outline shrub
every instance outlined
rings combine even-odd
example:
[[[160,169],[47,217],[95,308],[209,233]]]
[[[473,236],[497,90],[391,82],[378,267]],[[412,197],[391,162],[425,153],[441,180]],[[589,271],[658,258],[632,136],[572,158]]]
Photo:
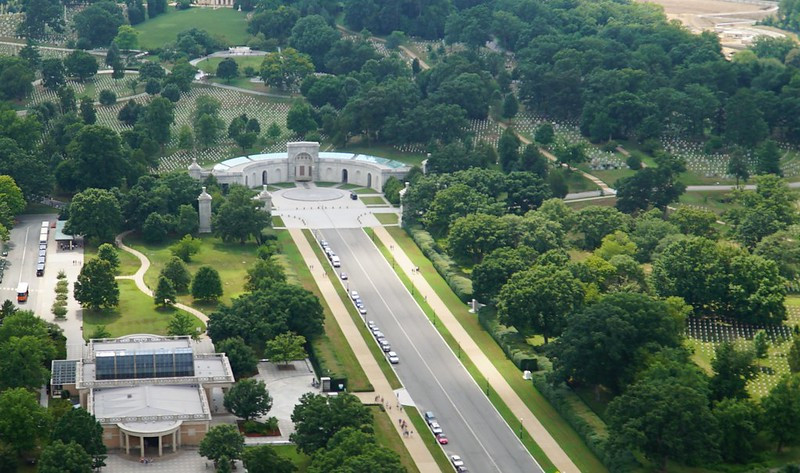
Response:
[[[642,165],[642,160],[638,153],[632,153],[627,157],[626,162],[627,166],[632,170],[637,170],[641,169]]]
[[[618,146],[617,142],[613,140],[610,140],[605,143],[602,146],[603,151],[610,152],[615,152]]]
[[[61,319],[65,317],[67,312],[67,310],[66,305],[60,305],[58,301],[53,304],[51,311],[54,315],[56,318]]]
[[[433,237],[426,231],[418,227],[406,229],[422,252],[432,263],[437,272],[445,279],[451,289],[462,301],[467,302],[471,301],[473,294],[472,281],[466,277],[458,274],[459,268],[457,264],[448,256],[441,252]]]
[[[493,308],[486,306],[479,310],[478,315],[479,322],[501,348],[509,360],[510,360],[522,371],[528,370],[533,371],[539,370],[539,359],[534,349],[516,329],[512,327],[507,327],[501,324],[497,321],[495,312]]]
[[[69,288],[68,290],[69,283],[65,280],[59,280],[55,289],[56,294],[68,293]]]
[[[100,91],[98,100],[102,105],[107,106],[115,104],[117,101],[117,96],[113,91],[106,89]]]
[[[57,275],[57,279],[60,280],[66,279],[67,276],[63,270],[60,270]]]
[[[68,297],[67,294],[63,293],[58,293],[56,296],[56,300],[59,301],[66,301]]]

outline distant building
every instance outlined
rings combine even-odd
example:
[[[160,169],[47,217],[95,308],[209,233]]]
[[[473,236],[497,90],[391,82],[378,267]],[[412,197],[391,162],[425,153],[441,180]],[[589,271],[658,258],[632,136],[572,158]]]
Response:
[[[190,337],[166,337],[144,334],[110,339],[94,339],[89,342],[87,355],[81,360],[56,360],[52,362],[51,393],[56,397],[64,390],[80,397],[80,405],[95,416],[104,428],[103,442],[110,449],[124,449],[127,454],[145,456],[146,448],[156,449],[160,457],[166,447],[174,451],[184,445],[197,446],[208,431],[211,419],[210,401],[213,388],[221,388],[224,392],[234,384],[234,377],[226,354],[195,354]]]
[[[189,175],[197,180],[203,180],[212,174],[221,185],[238,184],[252,188],[261,187],[266,184],[286,182],[305,182],[309,181],[347,183],[368,187],[381,193],[387,179],[393,176],[401,180],[410,170],[410,165],[388,159],[355,153],[333,152],[320,152],[318,142],[289,142],[287,146],[287,152],[250,155],[233,158],[214,165],[211,170],[203,170],[194,160],[188,168]]]

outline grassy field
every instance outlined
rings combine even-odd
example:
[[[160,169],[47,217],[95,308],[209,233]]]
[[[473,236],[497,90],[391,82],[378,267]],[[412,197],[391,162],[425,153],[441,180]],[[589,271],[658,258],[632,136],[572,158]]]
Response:
[[[586,172],[595,176],[613,188],[617,180],[621,178],[634,175],[636,171],[628,169],[608,170],[592,170],[587,163],[578,164],[578,168]]]
[[[411,456],[394,427],[392,421],[389,416],[385,414],[381,406],[373,405],[375,406],[368,406],[372,414],[373,418],[374,433],[379,444],[392,450],[398,454],[403,465],[408,473],[418,473],[419,471]]]
[[[87,340],[97,326],[104,325],[113,338],[125,335],[143,333],[166,335],[168,322],[175,313],[183,311],[172,308],[156,308],[152,298],[140,292],[132,280],[119,280],[120,298],[119,306],[113,310],[104,311],[84,310],[83,315],[83,335]],[[192,316],[196,326],[205,332],[205,325],[199,320]]]
[[[575,202],[567,201],[564,202],[571,208],[576,211],[590,206],[606,206],[611,207],[615,206],[617,199],[616,197],[606,197],[604,198],[600,199],[584,200]]]
[[[317,296],[323,308],[325,317],[324,326],[325,333],[311,341],[315,352],[321,364],[336,374],[347,376],[349,385],[348,390],[352,392],[369,391],[373,389],[350,346],[319,290],[309,269],[302,258],[288,231],[278,231],[278,241],[282,252],[278,257],[283,264],[289,281],[299,284]]]
[[[366,197],[361,197],[361,201],[366,205],[377,205],[386,206],[388,205],[386,201],[381,197],[377,196],[370,196]]]
[[[374,215],[378,221],[382,224],[397,224],[399,220],[398,215],[394,213],[376,213],[372,215]]]
[[[298,451],[295,445],[291,444],[292,445],[273,445],[272,447],[279,456],[289,459],[297,469],[297,473],[302,473],[306,472],[311,463],[311,457],[303,453]]]
[[[359,142],[358,144],[350,144],[342,148],[338,148],[331,151],[347,153],[362,154],[391,159],[407,164],[421,166],[421,162],[428,157],[424,154],[420,153],[408,153],[400,151],[388,145],[376,145],[368,146]]]
[[[264,56],[241,56],[239,57],[232,57],[239,67],[239,72],[242,76],[244,68],[249,66],[256,70],[259,70]],[[199,62],[196,66],[203,71],[210,74],[215,74],[218,66],[225,58],[216,57],[212,57]]]
[[[582,192],[599,190],[599,187],[592,181],[586,178],[578,172],[573,171],[571,172],[566,172],[564,175],[567,186],[570,193],[575,193]]]
[[[481,348],[505,379],[533,413],[538,418],[581,471],[603,472],[607,471],[603,464],[595,457],[568,423],[556,412],[545,398],[534,389],[531,383],[522,379],[521,373],[505,355],[487,332],[482,328],[474,315],[469,313],[466,305],[462,303],[435,269],[404,230],[398,227],[389,227],[388,231],[420,270],[427,281],[447,305],[464,328]],[[543,456],[541,452],[537,453],[531,446],[534,442],[526,435],[522,437],[525,444],[547,471],[551,471],[549,461],[542,461]],[[463,363],[480,385],[482,377],[468,362]],[[497,396],[489,396],[507,420],[511,411],[504,412],[503,406],[499,405]],[[450,343],[456,343],[440,324],[437,326],[445,339]],[[424,308],[426,304],[423,300],[420,305]]]
[[[128,252],[117,249],[117,253],[120,261],[120,265],[115,275],[133,275],[140,267],[140,262],[135,256]],[[86,261],[97,256],[97,246],[89,244],[84,245],[84,260]]]
[[[223,285],[223,295],[219,302],[229,304],[232,298],[244,293],[244,279],[247,269],[254,263],[257,258],[255,254],[256,243],[249,242],[243,245],[238,243],[225,243],[219,238],[211,236],[200,236],[201,246],[199,253],[193,256],[191,262],[186,264],[190,273],[194,274],[200,266],[208,265],[214,268],[219,272]],[[170,240],[157,244],[146,243],[137,235],[132,235],[126,239],[126,243],[140,251],[150,260],[151,266],[145,274],[145,282],[151,289],[156,287],[159,273],[164,266],[172,257],[169,247],[176,240]],[[213,311],[218,304],[205,304],[195,303],[189,294],[185,294],[178,297],[178,301],[194,307],[202,311]]]
[[[679,199],[680,203],[689,205],[702,207],[718,214],[721,214],[735,207],[730,201],[731,194],[730,191],[700,191],[698,192],[687,192],[681,195]]]
[[[160,15],[135,26],[140,33],[139,38],[141,49],[150,49],[162,47],[166,43],[175,41],[178,33],[191,28],[203,29],[213,35],[221,38],[231,45],[240,45],[245,43],[248,35],[246,31],[247,24],[245,13],[229,8],[212,9],[208,8],[193,8],[179,11],[169,6],[166,14]]]
[[[341,284],[334,282],[333,284],[340,298],[344,304],[359,331],[366,342],[371,352],[389,383],[392,389],[400,389],[402,385],[397,376],[379,347],[373,340],[372,336],[355,307],[350,301],[345,289]],[[326,263],[326,256],[325,256],[309,230],[303,230],[305,236],[325,270],[328,277],[332,282],[339,277],[330,265]]]
[[[273,216],[271,217],[272,221],[272,226],[275,227],[284,227],[285,225],[284,221],[283,221],[282,217],[278,216]]]

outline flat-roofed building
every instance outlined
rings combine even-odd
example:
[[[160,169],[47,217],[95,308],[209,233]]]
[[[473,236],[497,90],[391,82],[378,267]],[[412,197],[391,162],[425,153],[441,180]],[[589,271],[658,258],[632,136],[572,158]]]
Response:
[[[183,445],[198,445],[208,431],[211,419],[210,401],[212,389],[220,388],[225,392],[235,381],[227,357],[223,354],[199,354],[194,352],[192,340],[188,337],[166,337],[143,334],[111,339],[94,339],[89,342],[85,357],[80,360],[54,360],[52,365],[51,392],[57,396],[64,390],[80,397],[80,405],[96,416],[104,429],[104,444],[111,449],[122,449],[145,457],[145,447],[157,448],[159,457],[167,447],[174,451]]]

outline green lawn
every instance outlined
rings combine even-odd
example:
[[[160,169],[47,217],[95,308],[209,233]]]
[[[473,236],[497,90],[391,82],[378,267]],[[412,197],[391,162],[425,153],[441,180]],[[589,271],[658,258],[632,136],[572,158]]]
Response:
[[[120,265],[116,273],[118,275],[133,275],[140,267],[140,261],[133,255],[123,250],[117,249],[117,253],[120,261]],[[86,244],[84,247],[84,260],[87,261],[97,256],[97,247],[93,244]]]
[[[606,198],[599,199],[585,200],[574,202],[568,200],[564,202],[571,208],[576,211],[590,206],[604,206],[611,207],[615,206],[617,199],[616,197],[604,197]]]
[[[629,169],[607,170],[592,170],[587,163],[583,163],[578,166],[578,168],[597,177],[611,187],[614,187],[617,180],[624,177],[628,177],[633,175],[637,172]]]
[[[605,467],[591,452],[580,437],[539,392],[529,382],[522,379],[522,373],[505,355],[502,350],[485,330],[480,325],[476,317],[468,312],[468,307],[462,303],[404,230],[398,227],[389,227],[387,230],[420,270],[423,276],[453,313],[457,319],[531,411],[540,421],[581,471],[602,472],[607,471]],[[546,470],[553,471],[552,465],[549,460],[543,461],[543,454],[526,434],[522,440]],[[496,396],[489,396],[504,417],[508,420],[510,414]],[[484,380],[471,363],[464,363],[479,384]],[[447,342],[458,345],[439,323],[438,328]],[[424,308],[427,304],[423,301],[419,304]]]
[[[46,205],[34,202],[29,202],[26,206],[22,213],[23,214],[58,214],[59,210],[53,207]]]
[[[311,457],[303,453],[298,451],[295,445],[291,444],[292,445],[272,445],[273,448],[279,456],[289,459],[297,469],[297,473],[302,473],[306,472],[311,463]]]
[[[140,33],[139,40],[141,49],[152,49],[161,47],[166,43],[175,41],[178,33],[191,28],[203,29],[215,36],[223,38],[230,45],[241,45],[245,43],[248,36],[246,30],[247,26],[246,13],[239,12],[231,8],[212,9],[208,8],[191,8],[187,10],[176,10],[170,6],[164,14],[135,26]]]
[[[231,299],[243,293],[246,271],[257,259],[255,252],[256,245],[252,242],[241,244],[233,242],[227,243],[216,237],[206,235],[199,237],[201,244],[200,252],[193,256],[191,262],[186,264],[190,273],[194,274],[200,266],[208,265],[214,268],[219,272],[223,285],[223,295],[219,302],[229,304]],[[172,239],[163,243],[155,244],[146,243],[137,235],[132,235],[125,239],[127,244],[142,252],[151,261],[151,266],[145,274],[145,283],[151,288],[155,288],[160,271],[172,256],[169,247],[176,240]],[[178,297],[179,302],[192,306],[204,312],[209,312],[215,310],[218,304],[205,304],[195,303],[189,294],[183,294]]]
[[[405,406],[404,409],[412,423],[416,434],[421,436],[427,448],[431,453],[441,472],[448,472],[453,469],[445,453],[434,437],[427,425],[415,407]]]
[[[382,224],[386,225],[387,224],[397,224],[399,220],[398,215],[394,213],[376,213],[372,215]]]
[[[113,310],[104,311],[84,310],[83,315],[83,335],[87,340],[98,325],[105,325],[112,337],[119,337],[124,335],[146,333],[160,335],[166,335],[168,322],[175,313],[183,311],[172,308],[161,309],[156,307],[152,298],[140,292],[132,280],[119,280],[120,298],[119,306]],[[205,332],[205,325],[198,319],[191,317],[195,322],[195,326]]]
[[[361,201],[366,205],[379,205],[386,206],[388,205],[386,201],[381,197],[377,196],[370,196],[366,197],[361,197]]]
[[[374,431],[377,440],[379,444],[392,450],[398,454],[403,465],[408,473],[414,473],[419,471],[412,457],[405,446],[400,436],[394,428],[392,420],[389,416],[385,414],[381,406],[373,405],[375,406],[368,406],[372,414]]]
[[[737,206],[731,202],[731,191],[699,191],[697,192],[687,192],[681,195],[679,199],[679,203],[702,207],[718,214],[721,214]]]
[[[388,145],[376,145],[368,146],[365,144],[360,143],[358,144],[349,144],[345,147],[332,150],[338,152],[360,154],[370,155],[395,160],[407,164],[421,166],[422,161],[427,158],[426,154],[420,153],[408,153],[400,151]]]
[[[599,190],[599,187],[592,181],[588,179],[578,172],[572,171],[564,173],[564,176],[570,193],[575,193],[582,192]]]
[[[289,281],[301,285],[315,295],[322,305],[325,317],[324,325],[325,333],[311,341],[316,355],[322,368],[347,377],[349,385],[348,390],[352,392],[370,391],[374,390],[366,376],[342,331],[321,294],[311,273],[301,256],[288,231],[278,231],[278,241],[282,252],[278,257],[284,266]]]
[[[240,56],[238,57],[232,57],[239,67],[239,73],[242,74],[244,69],[249,66],[256,70],[259,70],[263,61],[263,56]],[[213,57],[202,61],[197,64],[197,67],[206,73],[215,74],[218,66],[225,58]],[[250,78],[244,78],[248,80]]]
[[[275,227],[285,227],[285,224],[281,216],[273,216],[271,217],[272,221],[272,226]]]
[[[348,294],[342,284],[332,281],[340,278],[330,265],[326,263],[326,257],[322,251],[309,230],[302,230],[305,236],[325,270],[327,275],[331,280],[338,294],[348,311],[352,319],[368,346],[372,354],[388,381],[392,389],[400,389],[402,385],[393,369],[391,367],[384,354],[377,344],[369,330],[354,306],[350,301]]]

